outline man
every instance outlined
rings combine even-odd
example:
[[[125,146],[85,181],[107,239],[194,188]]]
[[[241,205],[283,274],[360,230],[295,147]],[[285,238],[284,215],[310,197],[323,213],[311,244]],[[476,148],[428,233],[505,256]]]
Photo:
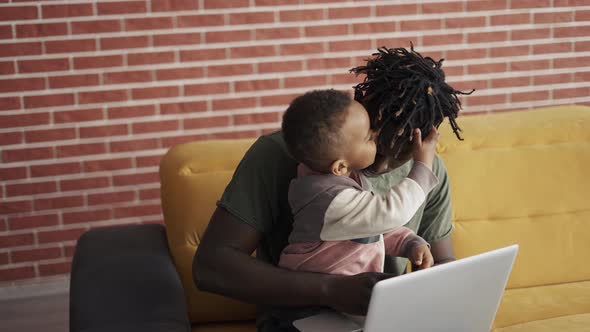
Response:
[[[193,266],[193,274],[197,288],[259,305],[257,324],[259,331],[293,331],[292,321],[312,314],[323,306],[351,314],[366,314],[372,288],[376,282],[404,273],[407,261],[403,258],[386,257],[385,273],[365,273],[349,276],[290,271],[276,266],[291,230],[293,219],[287,199],[287,190],[290,182],[296,175],[297,163],[287,151],[280,131],[259,138],[244,156],[219,202],[196,253]],[[407,176],[412,164],[411,155],[412,147],[410,137],[417,127],[425,138],[433,126],[438,127],[447,116],[458,139],[460,130],[455,121],[461,106],[456,94],[465,94],[445,84],[441,61],[425,58],[413,50],[382,48],[363,66],[352,69],[353,73],[366,75],[364,82],[355,86],[355,99],[367,109],[373,129],[379,131],[377,159],[366,171],[372,175],[370,181],[375,191],[384,192]],[[449,183],[447,173],[442,161],[436,156],[432,170],[439,180],[439,184],[430,192],[425,202],[406,225],[430,243],[435,265],[455,260],[450,238],[452,228]],[[256,250],[256,258],[249,256]]]

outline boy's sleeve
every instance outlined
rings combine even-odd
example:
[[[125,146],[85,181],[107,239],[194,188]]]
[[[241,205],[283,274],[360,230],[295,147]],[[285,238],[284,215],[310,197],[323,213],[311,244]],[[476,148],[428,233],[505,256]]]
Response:
[[[450,236],[452,229],[452,215],[451,198],[449,178],[446,167],[441,159],[436,155],[433,165],[433,171],[439,180],[439,184],[433,188],[427,197],[426,203],[420,224],[417,233],[429,243],[434,243]]]
[[[383,234],[384,245],[386,254],[392,256],[401,256],[400,254],[405,240],[413,234],[416,235],[412,230],[406,227],[401,227],[389,233]]]
[[[319,237],[325,241],[349,240],[354,238],[374,236],[387,232],[404,225],[412,218],[418,209],[423,203],[428,193],[439,181],[426,165],[416,162],[407,178],[403,179],[400,183],[394,186],[386,193],[382,195],[377,195],[372,192],[350,188],[342,190],[333,198],[324,215],[324,223]]]
[[[262,136],[248,150],[236,169],[231,180],[217,204],[217,206],[225,209],[234,216],[245,223],[264,233],[270,229],[274,211],[278,210],[277,180],[279,169],[279,158],[285,154],[279,145],[270,139]]]

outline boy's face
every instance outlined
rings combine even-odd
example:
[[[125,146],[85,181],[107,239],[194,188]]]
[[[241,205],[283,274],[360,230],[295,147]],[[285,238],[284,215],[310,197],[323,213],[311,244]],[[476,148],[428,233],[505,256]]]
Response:
[[[342,139],[343,157],[348,163],[350,169],[358,170],[366,168],[375,161],[376,149],[375,133],[371,130],[369,117],[364,107],[356,101],[353,101],[346,112],[346,117],[340,131],[340,136]]]

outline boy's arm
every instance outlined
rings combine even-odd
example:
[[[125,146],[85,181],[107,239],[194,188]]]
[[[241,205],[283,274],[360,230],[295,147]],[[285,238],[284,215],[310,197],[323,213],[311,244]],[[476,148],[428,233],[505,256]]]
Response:
[[[424,239],[417,235],[410,229],[406,227],[402,227],[392,232],[387,233],[383,235],[385,249],[385,253],[389,256],[410,258],[411,249],[417,246],[423,245],[430,246]]]
[[[416,265],[416,262],[409,257],[408,258],[412,264],[412,271],[422,270],[425,267],[429,267],[434,265],[438,265],[454,261],[455,259],[455,255],[453,251],[453,245],[450,238],[446,238],[431,244],[429,253],[432,258],[432,262],[427,266],[423,266],[427,263],[424,262],[421,264]]]
[[[373,236],[389,232],[407,223],[414,215],[426,198],[426,196],[438,182],[437,178],[427,166],[420,162],[415,162],[407,178],[403,179],[400,183],[394,186],[385,195],[377,195],[372,192],[349,188],[339,191],[331,201],[324,215],[324,223],[319,237],[325,241],[347,240],[356,238]]]
[[[292,271],[280,268],[249,256],[257,247],[262,238],[263,234],[252,227],[238,220],[222,208],[217,208],[199,245],[193,263],[193,276],[195,283],[200,290],[212,292],[251,303],[296,306],[314,305],[329,306],[337,310],[353,314],[366,314],[372,289],[375,283],[383,279],[394,277],[390,274],[378,273],[364,273],[353,276],[344,276]],[[344,292],[348,295],[343,297]]]
[[[433,265],[434,260],[430,250],[430,245],[422,238],[406,227],[403,227],[395,231],[383,235],[386,254],[396,257],[404,257],[410,260],[414,267],[413,270],[428,268]]]

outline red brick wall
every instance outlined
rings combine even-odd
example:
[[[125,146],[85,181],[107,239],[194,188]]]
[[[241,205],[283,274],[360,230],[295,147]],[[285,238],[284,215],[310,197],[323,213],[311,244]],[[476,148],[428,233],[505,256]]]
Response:
[[[473,96],[463,98],[465,113],[521,109],[550,105],[590,102],[590,0],[401,1],[251,0],[26,1],[0,0],[0,279],[1,283],[68,273],[76,238],[88,228],[118,224],[162,222],[157,171],[159,159],[169,147],[178,143],[209,138],[253,137],[279,127],[281,113],[294,96],[313,88],[333,87],[348,90],[358,80],[347,71],[380,46],[407,47],[412,40],[418,51],[435,58],[444,57],[448,80],[461,89],[479,89]]]

